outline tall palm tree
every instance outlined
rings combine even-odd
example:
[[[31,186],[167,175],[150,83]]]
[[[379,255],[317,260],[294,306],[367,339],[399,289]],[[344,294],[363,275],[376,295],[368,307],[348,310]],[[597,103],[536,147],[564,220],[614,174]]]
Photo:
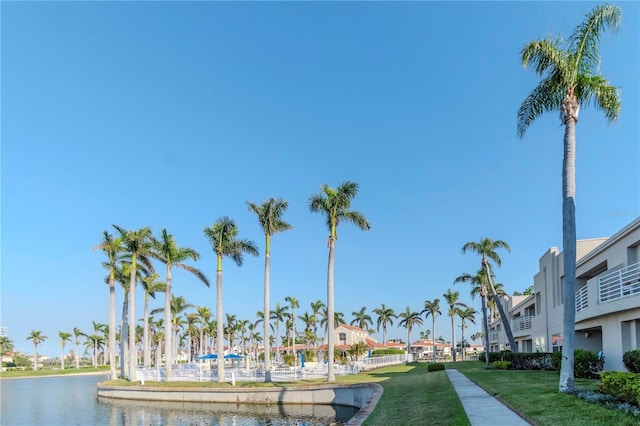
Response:
[[[358,311],[353,311],[352,314],[354,317],[350,324],[350,325],[354,325],[364,330],[368,330],[370,326],[373,326],[373,321],[370,315],[366,313],[366,306],[364,306]]]
[[[33,368],[35,370],[37,370],[38,362],[38,346],[48,338],[47,336],[44,336],[40,330],[31,330],[30,334],[29,335],[26,339],[27,340],[31,340],[34,345],[35,353],[35,362]]]
[[[227,312],[226,317],[226,327],[223,327],[224,331],[226,332],[228,344],[230,354],[233,350],[235,334],[236,328],[237,316],[233,314],[228,314]]]
[[[79,348],[80,340],[79,340],[81,336],[84,336],[84,334],[78,327],[74,327],[73,331],[74,337],[74,341],[76,350],[75,357],[76,365],[76,369],[80,369],[80,355]],[[115,378],[115,375],[111,375],[110,378]]]
[[[166,286],[165,282],[157,281],[158,276],[157,272],[150,275],[146,275],[141,281],[144,292],[144,305],[143,328],[143,346],[144,360],[143,362],[145,367],[149,367],[151,364],[151,351],[149,323],[149,297],[155,298],[155,292],[165,292]]]
[[[172,346],[167,348],[165,344],[165,367],[166,365],[167,354],[166,352],[168,348],[169,354],[169,359],[173,359],[177,356],[178,346],[177,341],[178,331],[181,324],[181,319],[180,314],[184,312],[188,309],[194,307],[194,305],[187,302],[183,296],[178,296],[172,295],[170,303],[170,311],[169,320],[171,323],[170,327],[164,327],[167,331],[171,328],[173,336],[171,336]],[[157,308],[151,311],[152,316],[163,311],[165,318],[167,317],[165,308]],[[165,330],[165,341],[167,338]]]
[[[469,282],[472,286],[470,294],[473,300],[478,293],[481,297],[481,305],[483,320],[483,332],[485,347],[485,368],[489,368],[489,341],[488,324],[487,307],[488,285],[488,281],[486,277],[486,271],[484,268],[479,270],[475,275],[464,273],[454,280],[454,284],[464,282]],[[498,291],[496,284],[494,287]]]
[[[259,205],[247,201],[248,209],[256,214],[265,237],[265,258],[264,281],[264,313],[270,312],[270,270],[271,248],[271,237],[277,233],[292,229],[291,225],[283,220],[282,216],[288,207],[288,202],[282,199],[277,199],[271,198]],[[271,382],[271,366],[270,351],[264,351],[265,359],[265,382]],[[267,320],[263,325],[264,341],[269,343],[269,325]]]
[[[518,112],[517,127],[518,135],[522,138],[530,125],[544,112],[559,111],[562,123],[565,127],[563,143],[564,149],[562,172],[562,208],[564,267],[564,291],[563,356],[559,385],[559,390],[564,393],[573,391],[574,384],[575,293],[576,252],[575,203],[575,155],[576,143],[575,130],[581,104],[588,105],[593,101],[596,107],[603,111],[608,123],[617,120],[621,107],[619,91],[600,74],[599,40],[602,33],[608,29],[617,31],[621,20],[621,11],[617,5],[596,5],[586,16],[585,20],[576,27],[566,42],[560,37],[551,36],[528,43],[521,52],[522,65],[526,68],[530,66],[543,79],[523,101]]]
[[[152,246],[152,233],[150,227],[144,227],[137,230],[126,230],[116,225],[112,225],[120,233],[120,237],[124,251],[131,257],[131,261],[130,266],[131,270],[130,274],[129,297],[129,310],[128,314],[129,320],[129,352],[127,377],[129,381],[135,380],[136,376],[135,371],[137,363],[137,355],[135,338],[136,334],[135,323],[135,306],[136,304],[135,293],[137,277],[137,262],[139,261],[147,265],[148,269],[153,272],[153,267],[147,257],[151,254]]]
[[[314,325],[313,323],[314,330],[313,328],[314,334],[318,335],[317,334],[317,329],[318,325],[320,322],[320,318],[319,318],[322,314],[323,313],[323,309],[327,307],[326,306],[325,303],[320,300],[318,300],[314,302],[309,303],[312,310],[312,315],[314,316],[315,320]]]
[[[515,342],[510,325],[509,318],[505,312],[496,289],[493,283],[493,277],[489,261],[489,259],[493,260],[498,266],[501,266],[501,259],[496,250],[502,248],[510,252],[510,248],[508,244],[501,240],[494,240],[484,237],[478,242],[468,242],[462,248],[462,252],[471,251],[481,255],[482,257],[482,266],[485,271],[484,276],[492,292],[492,298],[500,314],[502,324],[508,339],[511,351],[515,352],[519,351]]]
[[[377,330],[380,331],[381,326],[383,330],[383,345],[386,346],[386,339],[387,325],[393,325],[393,319],[397,319],[397,316],[392,308],[387,308],[383,303],[380,308],[375,308],[372,312],[378,316],[376,323],[377,325]]]
[[[477,312],[471,307],[467,306],[459,310],[458,315],[461,319],[461,330],[462,352],[462,361],[466,360],[465,359],[465,349],[464,345],[465,343],[464,334],[464,330],[466,327],[466,321],[471,321],[469,322],[475,323],[475,315]]]
[[[275,339],[277,347],[276,350],[276,362],[280,363],[280,344],[279,327],[280,323],[285,322],[288,315],[287,311],[289,306],[282,306],[277,302],[275,309],[271,311],[270,319],[274,321],[274,323],[276,330],[276,339]]]
[[[422,317],[421,319],[420,313],[411,310],[409,306],[407,306],[406,310],[397,315],[399,318],[403,318],[398,322],[398,327],[406,327],[408,335],[407,342],[407,354],[410,354],[411,342],[411,332],[414,326],[423,324]]]
[[[4,355],[9,352],[13,352],[14,348],[14,342],[10,340],[7,336],[0,336],[0,356]]]
[[[436,334],[435,323],[435,319],[437,315],[441,315],[440,307],[439,302],[441,301],[437,298],[432,301],[426,299],[424,303],[424,308],[421,312],[421,314],[425,314],[426,319],[430,314],[432,318],[432,324],[433,346],[433,354],[432,354],[434,364],[436,361],[436,342],[435,338]]]
[[[198,354],[200,356],[204,355],[206,351],[205,332],[207,326],[209,322],[212,315],[211,310],[207,307],[201,306],[197,306],[196,310],[198,314],[200,322],[200,330]]]
[[[460,309],[463,305],[462,303],[458,302],[459,292],[448,289],[444,296],[446,301],[449,306],[448,316],[452,317],[451,318],[452,336],[452,351],[453,361],[456,362],[456,355],[455,322],[455,316],[457,316]]]
[[[173,235],[169,234],[166,229],[162,229],[160,238],[154,241],[155,250],[154,257],[166,265],[164,313],[164,324],[166,329],[164,330],[165,340],[165,374],[168,380],[172,377],[173,351],[175,342],[173,341],[176,331],[172,329],[174,324],[171,318],[172,284],[172,269],[174,266],[190,273],[196,277],[208,287],[210,285],[207,277],[198,269],[189,265],[182,263],[187,260],[191,260],[195,261],[199,260],[200,255],[196,250],[186,247],[178,247]]]
[[[116,338],[115,340],[116,326],[115,287],[115,274],[118,263],[122,261],[124,256],[123,249],[120,238],[114,238],[108,231],[103,231],[102,241],[99,245],[93,248],[94,250],[99,249],[106,255],[107,260],[103,265],[107,267],[109,271],[108,279],[109,291],[109,334],[108,338],[109,354],[110,377],[116,378]]]
[[[229,257],[235,262],[237,266],[242,266],[243,262],[243,255],[246,253],[254,256],[258,256],[259,252],[254,242],[246,239],[238,239],[238,229],[234,221],[230,218],[225,216],[219,219],[210,227],[204,228],[204,233],[211,245],[213,250],[216,254],[217,260],[216,280],[217,296],[217,350],[218,380],[220,383],[224,382],[224,367],[223,325],[224,318],[223,314],[222,263],[223,257]]]
[[[295,319],[295,309],[299,307],[299,302],[297,298],[293,296],[285,296],[285,301],[289,303],[289,307],[291,308],[290,316],[292,333],[293,346],[295,347],[296,338]],[[289,353],[293,353],[293,351],[290,345],[289,349]]]
[[[358,183],[348,181],[341,184],[335,189],[325,184],[322,187],[322,193],[311,196],[309,202],[310,211],[320,213],[326,217],[329,230],[328,245],[329,251],[327,275],[328,339],[328,382],[335,382],[334,359],[335,338],[334,333],[334,267],[335,245],[337,238],[337,227],[342,222],[349,222],[364,230],[369,230],[371,226],[364,215],[350,209],[352,199],[358,194]]]
[[[61,370],[65,369],[64,363],[65,353],[65,348],[66,342],[70,341],[71,337],[71,333],[60,331],[59,331],[58,335],[59,335],[61,347]]]

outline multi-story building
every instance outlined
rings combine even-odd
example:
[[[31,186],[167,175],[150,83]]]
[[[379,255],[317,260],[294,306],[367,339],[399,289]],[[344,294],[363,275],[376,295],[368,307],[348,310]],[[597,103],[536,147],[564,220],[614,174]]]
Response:
[[[601,352],[605,357],[605,370],[625,370],[622,360],[623,352],[640,347],[640,217],[609,238],[577,240],[575,348]],[[526,297],[519,296],[503,298],[503,305],[509,314],[512,331],[520,352],[551,351],[561,350],[563,343],[563,317],[564,313],[563,288],[563,253],[553,246],[539,259],[539,271],[534,277],[534,292]],[[492,350],[509,349],[499,318],[491,324],[490,339]]]

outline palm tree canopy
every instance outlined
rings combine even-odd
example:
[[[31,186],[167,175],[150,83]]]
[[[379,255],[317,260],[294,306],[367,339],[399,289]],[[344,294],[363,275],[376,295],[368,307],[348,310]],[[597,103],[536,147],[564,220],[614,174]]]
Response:
[[[292,226],[281,218],[288,207],[288,202],[282,199],[277,199],[271,198],[259,205],[248,201],[247,202],[248,209],[256,214],[264,234],[271,236],[276,233],[292,229]]]
[[[343,221],[352,223],[363,230],[369,230],[371,227],[365,216],[358,212],[350,210],[352,199],[358,194],[358,184],[354,182],[348,181],[341,184],[335,189],[325,184],[322,187],[322,193],[311,196],[309,202],[310,211],[316,213],[320,213],[326,216],[327,222],[331,237],[337,239],[337,227],[339,223]]]
[[[219,258],[226,256],[230,257],[238,266],[242,266],[243,262],[243,254],[247,253],[254,256],[258,256],[259,252],[257,247],[253,241],[237,238],[238,228],[232,218],[225,216],[216,221],[213,226],[204,228],[204,232],[211,245],[213,250]],[[218,270],[221,270],[221,266],[219,263]]]
[[[398,314],[398,317],[403,319],[398,323],[398,327],[404,327],[410,330],[416,325],[422,325],[423,321],[419,313],[411,310],[408,306],[405,311]]]
[[[518,112],[517,127],[518,136],[522,138],[528,128],[538,116],[545,112],[560,110],[566,97],[574,97],[579,104],[589,105],[592,101],[597,108],[603,111],[608,121],[613,123],[618,117],[621,106],[618,88],[610,85],[606,79],[599,74],[600,60],[598,46],[601,35],[607,28],[617,32],[621,21],[621,11],[618,6],[608,4],[595,6],[582,23],[576,27],[567,41],[558,36],[552,36],[531,42],[521,50],[521,61],[524,68],[531,67],[537,75],[543,76],[542,80],[523,101]]]
[[[424,308],[421,312],[420,314],[426,314],[427,318],[430,314],[434,319],[436,315],[441,315],[440,307],[439,302],[441,301],[437,298],[432,301],[426,300],[424,303]]]
[[[484,236],[479,242],[467,242],[462,248],[462,253],[466,253],[466,251],[471,251],[476,253],[482,255],[483,259],[488,258],[494,261],[496,265],[501,266],[501,259],[496,250],[502,248],[503,248],[510,253],[510,248],[508,244],[501,240],[492,240]]]
[[[153,257],[165,264],[169,264],[192,273],[209,288],[210,284],[208,278],[198,269],[182,263],[186,260],[198,261],[201,255],[196,250],[186,247],[178,247],[173,235],[168,233],[166,229],[162,229],[160,239],[154,241],[154,249]]]
[[[386,324],[393,325],[393,319],[397,319],[397,316],[392,308],[387,308],[383,303],[380,308],[376,308],[371,311],[378,316],[376,323],[378,332],[380,330],[380,326],[386,327]]]

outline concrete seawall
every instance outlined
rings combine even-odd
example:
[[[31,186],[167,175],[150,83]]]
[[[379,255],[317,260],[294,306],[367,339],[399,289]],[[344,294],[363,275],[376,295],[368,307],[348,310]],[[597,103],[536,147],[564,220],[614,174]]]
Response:
[[[307,386],[279,388],[172,388],[141,386],[108,386],[101,384],[96,385],[98,397],[117,399],[153,401],[198,402],[245,404],[281,404],[338,405],[355,407],[360,409],[347,425],[360,425],[368,416],[375,406],[383,391],[381,385],[371,383],[344,386],[327,384]]]

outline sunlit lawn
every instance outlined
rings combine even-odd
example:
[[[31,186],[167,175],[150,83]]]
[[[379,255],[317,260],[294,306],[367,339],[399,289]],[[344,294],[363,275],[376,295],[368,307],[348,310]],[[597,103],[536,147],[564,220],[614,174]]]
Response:
[[[78,369],[72,368],[66,368],[65,370],[55,369],[33,370],[6,370],[0,372],[0,378],[10,378],[33,377],[76,374],[99,373],[108,374],[108,367],[98,367],[100,368],[87,367]]]

